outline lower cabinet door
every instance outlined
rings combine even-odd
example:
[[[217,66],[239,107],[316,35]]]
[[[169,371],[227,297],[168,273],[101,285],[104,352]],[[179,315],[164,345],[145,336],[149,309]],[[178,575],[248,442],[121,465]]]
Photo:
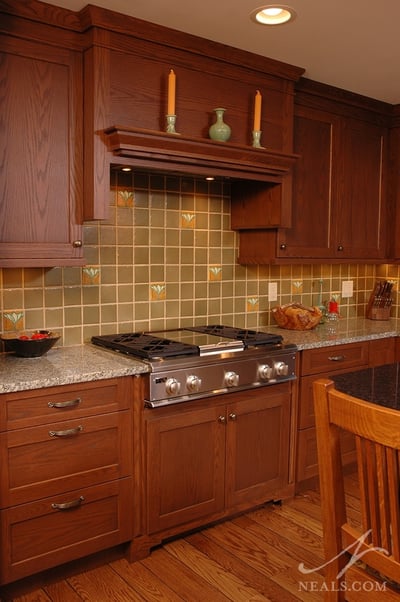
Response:
[[[319,472],[318,463],[318,458],[315,427],[299,431],[298,436],[297,474],[297,481],[300,482],[318,476]],[[344,433],[341,437],[341,442],[342,460],[344,465],[352,464],[356,460],[355,443],[354,436],[349,433]]]
[[[290,417],[290,406],[291,402],[290,383],[271,386],[237,394],[235,402],[227,405],[226,499],[227,508],[233,511],[275,499],[280,499],[289,482]]]
[[[54,496],[1,511],[1,585],[21,578],[130,540],[132,536],[132,479],[126,478],[79,490]]]
[[[148,533],[154,533],[165,530],[210,516],[224,509],[225,427],[224,410],[217,407],[211,407],[184,410],[176,405],[174,410],[151,410],[146,423],[147,451],[147,493]]]

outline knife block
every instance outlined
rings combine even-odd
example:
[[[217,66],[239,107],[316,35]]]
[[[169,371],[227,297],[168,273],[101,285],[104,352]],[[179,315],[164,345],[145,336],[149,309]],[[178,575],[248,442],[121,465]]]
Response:
[[[374,320],[389,320],[390,318],[390,307],[382,307],[384,308],[377,307],[373,307],[373,306],[369,309],[367,309],[366,317],[369,319]]]
[[[390,313],[391,309],[392,299],[389,299],[389,304],[382,307],[376,304],[376,296],[372,293],[369,300],[367,307],[366,314],[366,318],[373,320],[382,320],[382,321],[390,319]]]

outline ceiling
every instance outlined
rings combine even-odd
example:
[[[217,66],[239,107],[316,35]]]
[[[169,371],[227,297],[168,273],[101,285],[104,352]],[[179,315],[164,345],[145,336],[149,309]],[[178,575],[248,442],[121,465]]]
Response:
[[[291,64],[305,69],[305,77],[392,104],[400,104],[400,45],[399,40],[400,0],[381,0],[374,2],[363,0],[282,0],[296,11],[297,17],[289,24],[272,27],[262,26],[253,22],[248,15],[257,7],[274,3],[270,0],[202,0],[196,1],[174,0],[80,0],[45,0],[49,3],[77,11],[89,3],[118,12],[199,36]]]

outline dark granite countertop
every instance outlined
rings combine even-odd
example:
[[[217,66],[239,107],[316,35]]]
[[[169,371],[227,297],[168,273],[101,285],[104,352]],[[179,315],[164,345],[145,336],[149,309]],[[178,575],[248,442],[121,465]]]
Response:
[[[399,385],[400,369],[400,363],[394,363],[377,367],[360,370],[330,377],[334,383],[337,390],[363,400],[377,404],[384,407],[395,409],[400,409],[400,389]]]

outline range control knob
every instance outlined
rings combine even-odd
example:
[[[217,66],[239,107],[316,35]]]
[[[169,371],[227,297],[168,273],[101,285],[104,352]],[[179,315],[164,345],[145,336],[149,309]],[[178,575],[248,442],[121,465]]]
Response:
[[[276,362],[274,366],[276,376],[287,376],[288,374],[289,369],[288,365],[284,362],[282,361],[278,361],[280,362]]]
[[[225,377],[224,381],[226,386],[229,387],[235,387],[239,385],[239,375],[233,371],[229,371],[225,373]]]
[[[186,383],[187,389],[192,392],[196,392],[200,391],[202,383],[202,380],[196,375],[189,375],[187,378]]]
[[[175,378],[169,378],[166,380],[165,387],[166,391],[168,395],[172,395],[175,396],[179,394],[180,392],[181,387],[181,383]]]
[[[258,375],[261,381],[266,381],[272,378],[273,374],[273,369],[270,365],[266,364],[264,364],[259,366],[258,371]]]

